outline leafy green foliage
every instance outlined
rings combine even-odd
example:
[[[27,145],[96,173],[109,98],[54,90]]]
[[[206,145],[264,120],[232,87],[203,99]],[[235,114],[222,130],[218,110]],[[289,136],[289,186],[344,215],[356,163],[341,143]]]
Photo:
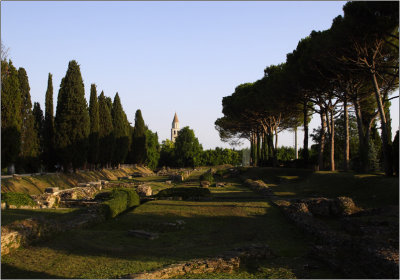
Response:
[[[175,158],[174,149],[174,144],[171,140],[167,139],[162,142],[160,152],[159,166],[167,166],[171,167],[175,165],[175,163],[174,156]]]
[[[153,169],[157,167],[160,156],[160,146],[158,141],[158,137],[157,133],[153,133],[149,128],[146,132],[146,164],[149,168]]]
[[[162,190],[157,194],[157,197],[181,197],[184,199],[186,199],[194,197],[205,197],[210,195],[211,194],[209,189],[205,188],[193,187],[177,187],[175,188],[170,188]]]
[[[178,136],[175,141],[175,159],[177,167],[191,167],[198,166],[201,162],[201,157],[202,147],[198,140],[195,136],[194,131],[188,127],[183,127],[179,132]]]
[[[107,218],[113,218],[124,211],[134,206],[138,206],[140,203],[140,199],[138,195],[134,189],[122,188],[118,188],[112,190],[110,194],[110,199],[102,203],[105,214]]]
[[[8,166],[14,164],[20,151],[21,141],[21,133],[22,123],[21,112],[22,100],[19,82],[18,73],[10,60],[8,64],[6,61],[1,61],[1,157],[2,167]]]
[[[55,138],[57,145],[57,151],[60,161],[66,170],[72,165],[74,170],[82,166],[85,162],[87,158],[88,140],[90,129],[90,122],[88,108],[85,98],[84,86],[83,81],[78,63],[74,60],[69,62],[68,69],[64,78],[62,79],[58,96],[56,117],[55,120]]]
[[[1,201],[6,203],[8,205],[13,205],[18,207],[21,206],[35,206],[37,205],[35,201],[28,194],[20,193],[6,192],[8,193],[1,193]]]
[[[200,165],[205,166],[213,166],[227,164],[238,165],[241,163],[242,159],[242,153],[239,151],[234,150],[225,148],[225,149],[217,147],[213,150],[206,150],[201,153],[201,161]]]
[[[210,170],[206,172],[200,176],[200,181],[207,181],[211,183],[215,182],[214,181],[214,177]],[[222,172],[219,172],[218,175],[224,175],[220,173]],[[219,170],[217,171],[222,171],[223,170]]]
[[[98,102],[96,85],[92,83],[91,87],[90,98],[89,108],[90,124],[89,145],[88,158],[88,162],[94,164],[98,162],[99,150],[99,125],[100,127],[99,120],[99,106]]]

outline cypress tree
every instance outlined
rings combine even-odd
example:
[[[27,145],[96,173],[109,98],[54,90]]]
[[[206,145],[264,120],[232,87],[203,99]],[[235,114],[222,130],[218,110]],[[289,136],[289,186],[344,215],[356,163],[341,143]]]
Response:
[[[55,120],[55,142],[60,162],[63,164],[65,172],[71,165],[74,171],[78,168],[83,166],[87,158],[87,153],[88,139],[90,128],[90,123],[87,103],[85,98],[84,87],[79,65],[75,60],[69,62],[66,75],[61,82],[57,103],[57,108]]]
[[[25,171],[33,171],[38,166],[35,166],[35,159],[37,158],[38,154],[39,145],[38,138],[36,131],[34,128],[34,117],[32,111],[32,105],[30,93],[30,88],[27,74],[24,68],[19,68],[18,73],[19,82],[22,100],[21,111],[22,124],[21,131],[21,135],[20,166]]]
[[[116,93],[112,107],[113,132],[115,139],[115,148],[113,152],[113,164],[117,166],[125,161],[129,148],[129,124],[125,113],[122,107],[118,93]]]
[[[55,144],[54,116],[53,103],[53,90],[52,75],[50,72],[48,75],[48,84],[45,97],[45,112],[43,132],[43,139],[44,143],[43,150],[43,159],[46,166],[48,170],[53,171],[56,163]]]
[[[13,65],[11,59],[8,64],[4,59],[1,62],[1,159],[2,167],[7,166],[9,173],[14,173],[14,165],[20,151],[21,141],[21,130],[22,124],[21,111],[22,101],[17,69]]]
[[[146,151],[145,147],[146,143],[145,144],[146,129],[144,121],[142,117],[141,111],[139,108],[136,112],[135,117],[135,125],[132,138],[132,144],[131,151],[132,149],[133,162],[139,164],[144,164],[146,160]]]
[[[89,108],[90,122],[89,149],[88,158],[88,162],[92,164],[96,164],[98,162],[99,146],[99,107],[97,95],[96,85],[92,83],[91,87],[90,100]]]
[[[41,108],[40,103],[36,102],[34,102],[33,108],[32,113],[33,111],[34,121],[34,128],[38,137],[39,143],[39,154],[41,154],[43,153],[44,145],[44,119],[43,112]]]
[[[112,118],[108,103],[103,91],[102,91],[98,99],[99,113],[99,161],[103,167],[110,163],[112,158],[113,150],[114,143]]]

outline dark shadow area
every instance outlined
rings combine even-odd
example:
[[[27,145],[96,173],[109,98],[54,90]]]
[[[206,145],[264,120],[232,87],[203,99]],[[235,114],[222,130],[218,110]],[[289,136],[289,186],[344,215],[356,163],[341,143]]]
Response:
[[[1,211],[1,226],[4,226],[10,224],[15,221],[27,219],[31,218],[44,219],[48,220],[53,219],[57,221],[67,221],[87,211],[86,209],[71,208],[72,212],[66,212],[60,209],[59,210],[53,209],[5,209]]]
[[[4,279],[62,279],[62,277],[61,277],[43,272],[39,272],[26,270],[22,269],[3,263],[1,265],[1,278]]]

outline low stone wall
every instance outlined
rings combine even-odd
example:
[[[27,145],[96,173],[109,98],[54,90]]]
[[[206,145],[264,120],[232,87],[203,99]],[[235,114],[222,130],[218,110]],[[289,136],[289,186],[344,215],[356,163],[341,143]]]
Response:
[[[185,275],[189,273],[194,274],[221,272],[226,272],[230,273],[239,268],[242,259],[247,258],[264,259],[273,256],[273,254],[267,245],[253,245],[253,246],[242,248],[238,248],[213,258],[197,259],[172,265],[150,272],[127,275],[120,277],[124,279],[166,279]]]

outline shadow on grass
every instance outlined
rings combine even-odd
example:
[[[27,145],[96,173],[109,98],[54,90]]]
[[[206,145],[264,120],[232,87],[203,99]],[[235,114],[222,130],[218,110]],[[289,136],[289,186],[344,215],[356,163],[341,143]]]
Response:
[[[31,209],[33,210],[27,209],[5,209],[1,211],[1,226],[4,226],[10,224],[15,221],[27,219],[32,218],[36,218],[53,219],[59,221],[67,221],[80,214],[86,211],[85,209],[73,208],[67,209]]]
[[[1,265],[1,278],[4,279],[62,279],[62,277],[61,277],[43,272],[41,272],[31,271],[15,267],[14,266],[3,263]]]

